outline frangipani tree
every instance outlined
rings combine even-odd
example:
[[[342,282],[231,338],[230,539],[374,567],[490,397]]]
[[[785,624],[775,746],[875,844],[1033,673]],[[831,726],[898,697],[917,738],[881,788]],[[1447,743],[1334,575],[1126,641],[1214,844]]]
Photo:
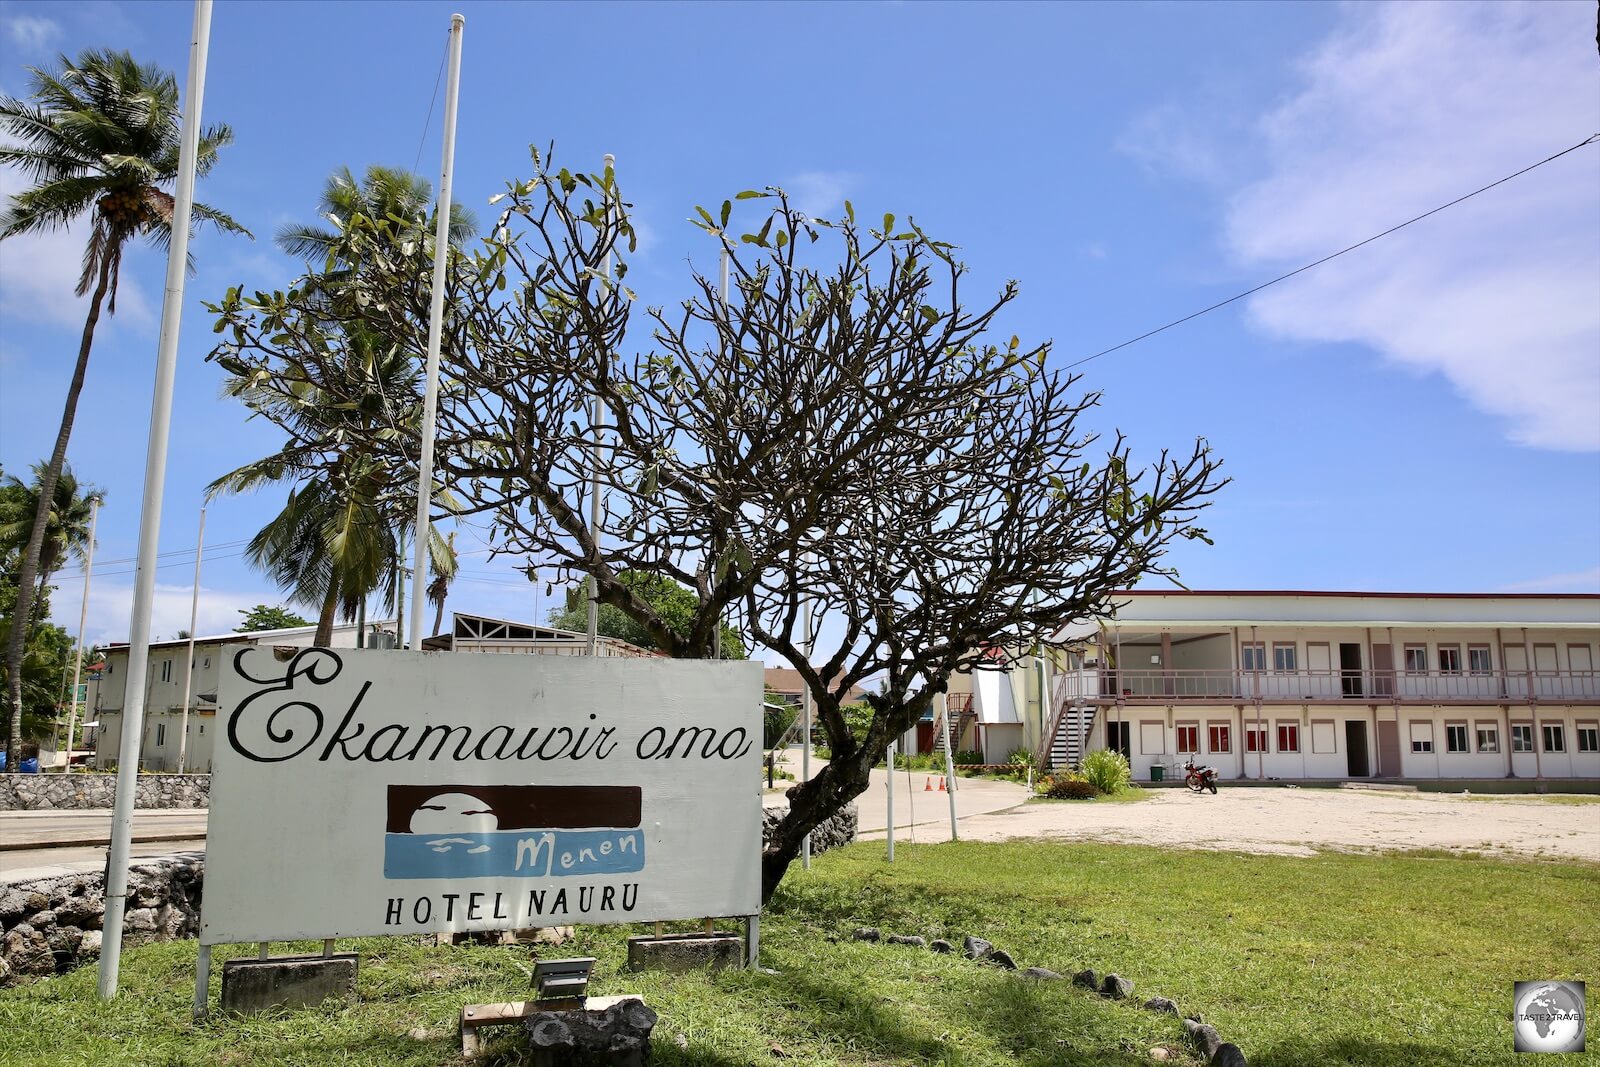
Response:
[[[889,741],[909,728],[979,649],[1031,647],[1067,621],[1105,617],[1110,592],[1167,570],[1161,559],[1174,538],[1205,537],[1196,518],[1222,482],[1205,442],[1138,467],[1122,437],[1103,443],[1080,422],[1100,397],[1048,367],[1048,343],[1027,344],[997,328],[1017,285],[969,307],[953,247],[888,214],[880,223],[806,218],[778,188],[745,192],[698,217],[713,256],[727,249],[732,282],[726,301],[711,278],[691,271],[690,296],[675,306],[638,310],[624,255],[633,231],[614,175],[556,171],[535,153],[533,178],[508,186],[492,235],[449,270],[437,462],[463,513],[487,519],[498,551],[538,567],[594,577],[599,599],[639,621],[659,647],[678,657],[709,657],[718,620],[735,611],[749,636],[794,666],[810,689],[831,756],[819,775],[791,790],[791,806],[762,860],[769,895],[810,830],[864,790]],[[426,322],[427,286],[401,260],[374,255],[362,280],[364,313],[395,335]],[[238,331],[228,354],[270,376],[286,357],[257,300],[224,307],[221,323]],[[687,625],[669,625],[623,576],[656,573],[694,589],[698,605]],[[881,685],[864,739],[850,733],[840,708],[851,686],[872,679]],[[804,605],[830,619],[828,647],[808,650],[800,627]],[[590,535],[596,458],[601,536]],[[413,443],[392,442],[395,458],[415,455]]]

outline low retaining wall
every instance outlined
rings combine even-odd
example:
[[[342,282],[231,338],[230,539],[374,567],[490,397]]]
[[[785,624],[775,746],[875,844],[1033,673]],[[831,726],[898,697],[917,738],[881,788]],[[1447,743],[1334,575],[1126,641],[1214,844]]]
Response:
[[[104,889],[103,873],[87,871],[0,887],[0,987],[25,979],[60,973],[99,955]],[[127,945],[194,936],[199,929],[204,873],[204,852],[191,852],[135,861],[131,864],[124,925]],[[854,840],[858,812],[854,803],[812,832],[812,850],[815,855]],[[763,809],[763,837],[767,840],[786,808]],[[208,780],[208,776],[157,775],[150,778],[183,778]]]
[[[855,840],[858,823],[858,806],[852,803],[838,813],[815,828],[811,835],[811,852],[813,856],[834,848],[849,844]],[[763,807],[763,842],[770,842],[778,824],[787,813],[787,807]]]
[[[60,973],[100,954],[104,875],[97,870],[41,879],[0,887],[0,987],[23,979]],[[124,918],[125,944],[133,945],[195,935],[199,929],[204,853],[192,852],[135,861],[131,864]]]
[[[20,774],[0,773],[0,811],[75,809],[111,809],[114,805],[116,776],[112,774],[84,773],[60,774]],[[209,803],[210,774],[143,774],[136,781],[135,808],[207,808]]]

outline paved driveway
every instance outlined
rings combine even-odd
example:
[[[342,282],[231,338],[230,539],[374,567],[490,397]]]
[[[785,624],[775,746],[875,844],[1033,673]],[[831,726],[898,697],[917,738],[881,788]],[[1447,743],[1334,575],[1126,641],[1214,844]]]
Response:
[[[1196,795],[1181,789],[1153,789],[1148,799],[1129,803],[1029,802],[1008,810],[961,819],[960,834],[965,840],[1003,840],[1013,838],[1114,841],[1170,847],[1218,849],[1308,856],[1322,849],[1366,851],[1428,848],[1600,862],[1600,803],[1568,803],[1536,797],[1471,797],[1463,795],[1274,787],[1226,787],[1217,795]],[[948,840],[947,825],[937,839]]]

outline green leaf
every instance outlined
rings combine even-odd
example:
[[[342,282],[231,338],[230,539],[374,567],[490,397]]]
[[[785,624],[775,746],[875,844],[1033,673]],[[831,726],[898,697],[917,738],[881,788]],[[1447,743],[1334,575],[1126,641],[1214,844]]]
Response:
[[[775,241],[778,248],[784,247],[788,240],[787,235],[785,231],[780,230],[776,235]]]
[[[509,194],[503,193],[499,193],[489,198],[488,204],[492,206],[505,198]],[[419,490],[419,496],[420,494],[420,488]]]
[[[722,205],[721,212],[721,227],[725,229],[731,216],[732,204],[730,200],[725,200]]]
[[[885,236],[889,235],[893,229],[895,220],[895,216],[890,213],[886,213],[883,217],[883,232]]]
[[[735,199],[741,200],[745,200],[757,198],[764,198],[770,194],[754,190],[747,190],[737,193]]]
[[[699,215],[703,218],[709,229],[716,229],[717,225],[714,219],[706,209],[697,205],[695,209]]]

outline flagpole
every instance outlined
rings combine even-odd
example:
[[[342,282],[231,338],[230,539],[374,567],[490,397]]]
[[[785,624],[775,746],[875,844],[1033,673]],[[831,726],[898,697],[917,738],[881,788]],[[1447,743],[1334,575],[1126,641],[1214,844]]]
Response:
[[[84,568],[84,586],[71,691],[72,696],[66,742],[66,760],[63,773],[70,773],[78,705],[78,687],[80,683],[84,636],[92,571],[98,512],[100,497],[96,495],[91,498],[91,520],[87,556]]]
[[[601,535],[601,433],[602,403],[597,394],[590,402],[593,441],[591,447],[591,466],[589,482],[590,507],[589,528],[597,556]],[[587,575],[586,588],[588,594],[585,654],[594,657],[598,651],[598,585],[597,580],[592,571]],[[608,248],[604,262],[604,273],[608,291],[612,276],[612,255]],[[608,227],[612,220],[611,198],[615,187],[606,191],[605,221]],[[614,175],[615,156],[607,152],[603,157],[603,168]]]
[[[421,432],[410,629],[412,648],[421,649],[430,529],[430,511],[438,385],[446,270],[450,248],[449,234],[452,199],[452,182],[464,16],[458,13],[451,15],[447,87],[443,121],[443,146],[441,172],[436,208],[436,227],[425,379],[424,411]]]
[[[203,551],[206,508],[202,506],[198,529],[195,568],[191,605],[191,621],[189,630],[180,727],[177,771],[180,775],[185,772],[188,721],[195,647],[195,633]]]
[[[727,332],[728,343],[731,344],[733,336],[729,311],[729,294],[730,254],[724,235],[720,256],[719,296],[723,315],[724,328]],[[714,627],[713,640],[713,658],[718,660],[722,659],[721,619],[719,616]]]
[[[153,601],[162,503],[190,229],[212,7],[212,0],[196,0],[176,187],[148,443],[129,646],[117,776],[104,899],[103,933],[97,989],[101,999],[113,999],[117,992],[133,813],[146,701],[145,685],[149,655],[151,611]]]

